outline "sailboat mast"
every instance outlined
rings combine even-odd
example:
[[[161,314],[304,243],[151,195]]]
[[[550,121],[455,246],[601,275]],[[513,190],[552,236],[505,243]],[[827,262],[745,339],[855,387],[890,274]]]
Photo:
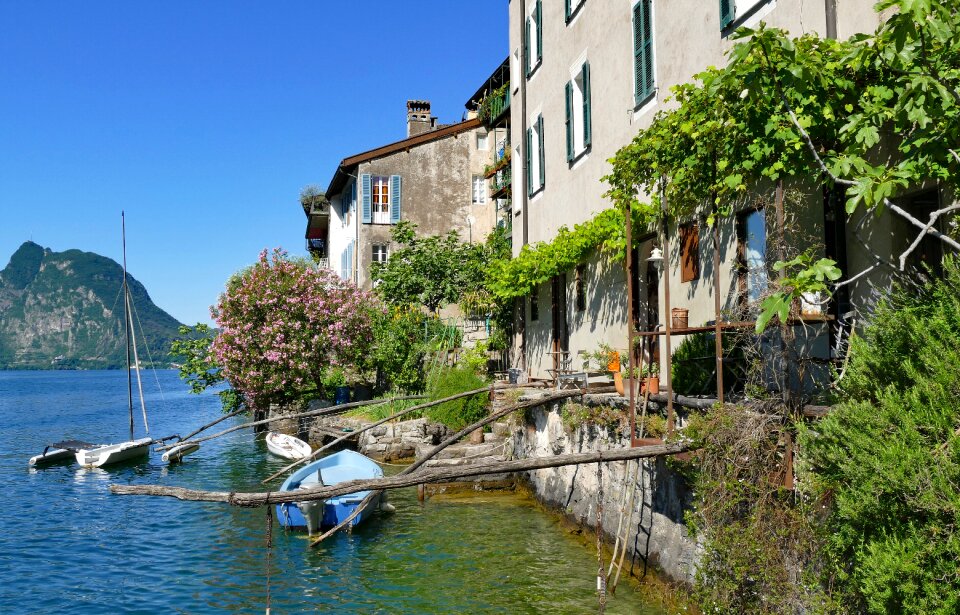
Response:
[[[131,298],[128,294],[125,300],[127,303],[127,312],[131,336],[131,343],[133,351],[133,364],[136,371],[136,376],[139,396],[145,430],[145,434],[149,434],[149,428],[145,406],[140,369],[140,362],[138,356],[136,341],[136,328],[133,319],[133,307]]]
[[[123,282],[122,289],[124,297],[124,319],[128,391],[128,400],[129,422],[130,440],[134,439],[134,422],[133,409],[132,386],[132,379],[130,370],[131,364],[130,324],[129,313],[126,254],[125,241],[125,215],[123,211],[121,212],[122,226],[122,246],[123,268]]]

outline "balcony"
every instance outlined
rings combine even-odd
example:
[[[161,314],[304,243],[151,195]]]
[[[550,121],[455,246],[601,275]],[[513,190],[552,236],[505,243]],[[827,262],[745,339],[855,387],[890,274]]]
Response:
[[[506,84],[486,96],[480,104],[478,111],[478,116],[481,122],[486,126],[490,127],[498,125],[505,117],[509,111],[511,98],[510,92],[509,81]]]
[[[491,199],[509,199],[511,194],[511,170],[509,164],[496,172],[491,182]]]
[[[326,240],[322,238],[308,238],[306,241],[306,249],[312,253],[318,254],[322,257],[326,257],[327,251]]]

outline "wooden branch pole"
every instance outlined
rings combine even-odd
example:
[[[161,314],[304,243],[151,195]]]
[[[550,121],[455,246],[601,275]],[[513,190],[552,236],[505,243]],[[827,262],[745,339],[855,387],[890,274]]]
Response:
[[[716,204],[717,198],[714,194],[714,221],[712,230],[713,256],[713,269],[715,321],[714,325],[717,383],[717,398],[722,405],[724,401],[723,362],[723,349],[721,316],[720,251],[719,217]]]
[[[263,480],[260,484],[265,484],[296,467],[307,463],[319,457],[321,453],[345,440],[370,430],[383,424],[411,413],[415,411],[424,409],[454,400],[488,391],[487,387],[461,393],[438,400],[421,404],[405,409],[386,418],[371,424],[363,428],[349,433],[339,437],[316,450],[308,457],[297,461],[285,467]],[[525,387],[533,387],[539,385],[521,384],[507,384],[492,389],[492,390]]]
[[[246,409],[240,409],[222,416],[215,420],[200,427],[181,439],[181,442],[187,440],[225,420],[236,416],[246,411]]]
[[[321,409],[296,413],[280,415],[265,419],[234,426],[215,434],[187,442],[186,439],[173,445],[158,448],[157,450],[166,450],[180,444],[191,443],[199,443],[220,437],[239,430],[258,426],[278,421],[299,418],[341,414],[347,410],[353,408],[371,405],[377,405],[411,399],[425,399],[421,396],[408,396],[348,403]]]
[[[667,435],[672,434],[675,428],[675,417],[673,405],[671,337],[672,325],[672,318],[670,298],[670,255],[668,238],[669,228],[666,189],[666,178],[662,178],[663,236],[663,270],[665,315],[664,320],[664,339],[665,361],[665,381],[667,389]]]
[[[519,410],[556,400],[583,395],[583,390],[568,391],[549,393],[539,398],[515,404],[463,428],[459,431],[446,439],[432,449],[422,458],[401,471],[398,475],[407,475],[414,472],[429,460],[434,457],[447,447],[457,442],[473,431]],[[348,526],[370,503],[380,495],[381,491],[371,491],[350,515],[339,524],[313,541],[310,546],[315,546],[341,529]]]
[[[289,492],[267,492],[245,493],[196,490],[158,485],[111,485],[110,490],[117,495],[138,495],[172,497],[180,500],[224,503],[240,507],[257,507],[276,504],[320,500],[364,490],[375,490],[380,491],[408,487],[420,484],[443,482],[464,478],[492,474],[518,472],[555,467],[630,460],[679,454],[693,449],[687,443],[676,443],[585,453],[577,453],[485,464],[428,469],[417,473],[403,474],[377,479],[356,480],[333,485]]]

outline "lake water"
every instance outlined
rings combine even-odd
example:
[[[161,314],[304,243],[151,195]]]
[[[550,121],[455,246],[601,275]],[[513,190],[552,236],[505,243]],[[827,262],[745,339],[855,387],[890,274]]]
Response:
[[[595,586],[596,554],[522,497],[494,495],[417,503],[415,488],[390,492],[398,512],[374,517],[351,534],[341,534],[310,550],[304,533],[286,533],[275,525],[268,566],[265,510],[240,509],[221,504],[182,502],[174,499],[110,495],[109,484],[158,484],[225,491],[260,491],[259,479],[284,466],[246,429],[205,444],[181,465],[167,467],[154,452],[148,462],[105,470],[84,470],[73,464],[31,470],[26,461],[49,443],[67,438],[98,442],[127,439],[126,372],[0,372],[0,482],[4,487],[0,508],[0,611],[7,613],[181,613],[264,612],[269,594],[273,613],[597,613]],[[185,434],[221,415],[218,397],[191,395],[173,370],[144,374],[151,435]],[[607,613],[658,613],[623,581],[617,595],[609,599]],[[228,419],[213,430],[237,423],[241,419]],[[144,432],[137,408],[137,437]]]

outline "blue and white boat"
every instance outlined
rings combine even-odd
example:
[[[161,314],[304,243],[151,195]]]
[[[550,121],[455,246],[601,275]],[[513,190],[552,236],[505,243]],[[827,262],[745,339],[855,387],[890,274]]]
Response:
[[[288,477],[281,486],[280,491],[287,492],[324,486],[331,486],[345,481],[382,478],[383,472],[380,466],[370,458],[350,450],[343,450],[306,465]],[[322,527],[333,527],[346,520],[371,491],[361,491],[330,498],[324,501],[317,500],[309,502],[285,503],[276,506],[277,518],[282,526],[288,528],[306,527],[311,534]],[[370,516],[381,505],[380,496],[351,521],[350,526],[354,527]]]

